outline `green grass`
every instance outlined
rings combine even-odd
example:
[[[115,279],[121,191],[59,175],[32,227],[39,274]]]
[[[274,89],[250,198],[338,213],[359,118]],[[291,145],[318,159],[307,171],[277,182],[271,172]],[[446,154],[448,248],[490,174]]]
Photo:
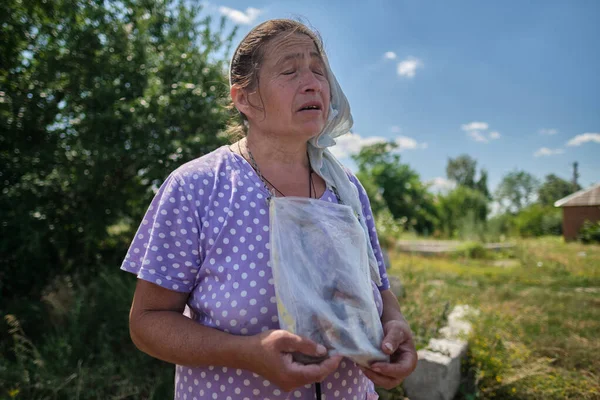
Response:
[[[403,310],[414,331],[418,348],[422,348],[443,324],[446,311],[458,304],[468,304],[480,310],[480,316],[475,320],[468,357],[464,367],[466,378],[458,399],[492,398],[501,399],[600,399],[600,246],[566,243],[554,237],[518,241],[516,249],[500,254],[510,262],[498,263],[498,253],[472,259],[459,256],[431,257],[400,253],[392,254],[392,268],[388,272],[402,281],[405,294],[401,301]]]
[[[135,280],[117,269],[108,269],[90,284],[84,285],[77,280],[58,279],[43,297],[41,303],[31,301],[26,309],[0,316],[0,340],[0,359],[0,400],[11,399],[33,400],[38,399],[116,399],[165,399],[173,396],[173,367],[148,356],[136,349],[130,340],[127,321]],[[37,329],[26,330],[22,324],[39,312],[44,313],[46,325]]]
[[[555,237],[521,241],[514,250],[498,252],[483,251],[476,245],[465,246],[465,251],[447,257],[425,257],[412,254],[391,253],[393,268],[388,272],[402,281],[405,290],[400,299],[404,313],[411,324],[418,348],[423,348],[445,323],[448,312],[457,304],[468,304],[480,310],[480,316],[475,320],[468,358],[464,366],[466,376],[457,400],[492,399],[600,399],[600,292],[596,291],[600,286],[600,246],[566,244]],[[25,299],[0,318],[0,399],[161,399],[173,396],[173,368],[140,352],[132,345],[127,328],[127,318],[134,286],[134,278],[112,267],[107,269],[90,284],[84,284],[76,279],[57,280],[40,300]],[[382,399],[402,399],[402,389],[389,392],[381,391]],[[41,326],[31,321],[45,321]]]

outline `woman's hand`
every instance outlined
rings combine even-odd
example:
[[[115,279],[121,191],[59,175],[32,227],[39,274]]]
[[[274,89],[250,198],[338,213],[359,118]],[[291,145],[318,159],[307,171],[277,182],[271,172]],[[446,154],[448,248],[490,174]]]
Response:
[[[288,392],[304,385],[322,381],[331,373],[337,369],[343,356],[332,356],[318,364],[305,365],[297,363],[292,360],[292,353],[299,352],[311,356],[323,357],[327,352],[325,347],[314,342],[283,330],[270,330],[251,337],[248,361],[249,365],[248,369],[258,374]]]
[[[392,389],[401,383],[416,367],[418,359],[416,350],[413,342],[412,333],[407,322],[403,319],[391,320],[383,324],[384,336],[381,347],[384,352],[390,356],[390,363],[378,362],[374,363],[368,368],[361,367],[364,374],[378,386],[388,389]]]

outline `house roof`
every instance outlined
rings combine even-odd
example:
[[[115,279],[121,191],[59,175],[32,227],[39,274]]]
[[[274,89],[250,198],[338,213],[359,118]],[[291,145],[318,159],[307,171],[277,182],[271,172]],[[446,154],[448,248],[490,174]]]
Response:
[[[555,202],[553,206],[558,207],[586,206],[600,206],[600,183],[595,185],[594,185],[589,188],[581,190],[563,198]]]

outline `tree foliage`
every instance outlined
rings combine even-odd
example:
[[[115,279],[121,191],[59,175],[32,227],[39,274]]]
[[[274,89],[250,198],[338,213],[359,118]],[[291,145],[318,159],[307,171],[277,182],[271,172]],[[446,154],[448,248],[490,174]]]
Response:
[[[534,203],[539,183],[538,179],[528,172],[520,170],[515,170],[505,175],[498,186],[495,195],[496,199],[505,210],[513,213],[517,213],[526,207]]]
[[[458,186],[462,186],[479,191],[488,199],[491,198],[487,183],[488,175],[486,169],[481,169],[479,179],[476,180],[477,161],[469,155],[464,154],[454,158],[449,158],[446,169],[447,178],[455,182]]]
[[[523,208],[518,214],[513,217],[514,232],[522,237],[533,237],[547,235],[560,235],[562,232],[562,213],[560,209],[552,206],[546,206],[536,203]]]
[[[446,172],[448,179],[455,181],[459,185],[474,188],[475,184],[476,167],[477,161],[468,155],[464,154],[453,159],[449,158],[447,163]]]
[[[550,174],[545,177],[545,181],[541,185],[538,190],[538,199],[539,203],[545,206],[552,206],[557,201],[582,188],[579,185],[575,186],[570,182],[561,178],[554,174]]]
[[[119,260],[126,244],[116,242],[113,234],[128,227],[114,224],[139,220],[156,188],[168,172],[184,162],[211,151],[225,141],[217,134],[224,126],[229,113],[219,106],[226,97],[225,61],[221,59],[231,42],[231,35],[225,37],[224,20],[218,30],[211,29],[211,20],[187,2],[149,0],[135,1],[33,0],[29,1],[7,0],[0,4],[2,35],[0,42],[0,175],[2,184],[0,241],[0,296],[23,292],[36,293],[54,274],[93,269],[94,265]]]
[[[433,201],[433,196],[427,191],[427,187],[419,180],[419,175],[406,164],[401,163],[399,154],[393,152],[397,145],[392,142],[387,143],[378,143],[364,147],[353,158],[359,166],[358,177],[363,182],[375,210],[380,210],[386,206],[395,219],[401,222],[402,226],[420,233],[432,233],[436,222],[436,211]]]
[[[488,199],[484,194],[477,190],[464,186],[459,186],[445,195],[438,196],[438,203],[440,223],[439,227],[446,236],[453,237],[462,234],[465,238],[472,232],[460,232],[468,226],[480,231],[485,227],[488,211]]]

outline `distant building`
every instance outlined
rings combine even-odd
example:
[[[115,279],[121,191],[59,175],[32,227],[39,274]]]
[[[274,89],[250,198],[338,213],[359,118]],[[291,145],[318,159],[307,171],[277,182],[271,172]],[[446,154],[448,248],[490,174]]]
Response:
[[[589,188],[581,190],[555,202],[553,206],[563,208],[563,234],[566,241],[576,240],[578,234],[580,229],[586,220],[593,222],[600,220],[600,183]]]

